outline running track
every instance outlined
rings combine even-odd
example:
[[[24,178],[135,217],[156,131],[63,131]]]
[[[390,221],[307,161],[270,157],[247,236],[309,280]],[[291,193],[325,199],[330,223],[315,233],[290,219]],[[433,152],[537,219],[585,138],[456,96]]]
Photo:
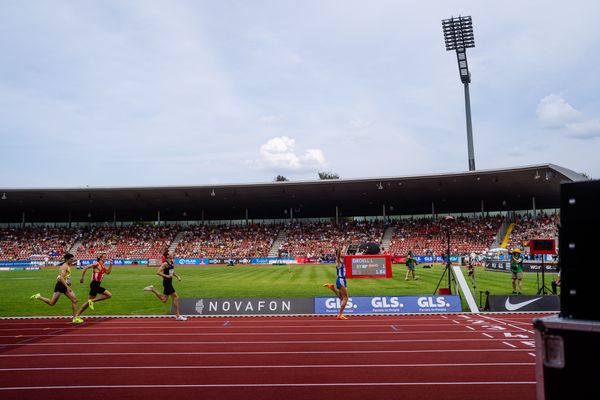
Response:
[[[87,318],[85,325],[73,326],[65,319],[22,319],[0,320],[0,399],[84,399],[88,400],[127,399],[323,399],[340,397],[345,400],[362,399],[446,399],[535,399],[535,360],[532,321],[534,314],[351,316],[347,321],[338,321],[331,317],[312,317],[192,318],[182,323],[170,318]]]

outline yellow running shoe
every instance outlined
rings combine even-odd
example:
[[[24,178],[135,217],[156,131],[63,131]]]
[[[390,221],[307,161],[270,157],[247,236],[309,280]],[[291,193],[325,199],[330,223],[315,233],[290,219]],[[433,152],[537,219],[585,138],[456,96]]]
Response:
[[[35,299],[39,299],[41,296],[41,294],[39,293],[37,293],[31,296],[30,297],[31,300]]]
[[[73,317],[72,323],[75,324],[79,324],[84,323],[84,320],[83,319],[79,317],[75,317],[74,319]]]
[[[94,301],[90,300],[88,300],[88,304],[90,309],[93,310],[94,310]]]

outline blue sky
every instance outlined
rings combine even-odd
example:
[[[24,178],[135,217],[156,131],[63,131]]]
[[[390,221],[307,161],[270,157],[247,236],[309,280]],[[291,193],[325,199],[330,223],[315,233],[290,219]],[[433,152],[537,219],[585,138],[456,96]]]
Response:
[[[479,170],[550,162],[600,178],[600,59],[600,2],[577,0],[565,4],[545,1],[357,1],[70,1],[25,1],[0,3],[0,132],[1,144],[0,187],[125,186],[268,182],[280,173],[293,180],[317,179],[317,171],[333,171],[343,178],[406,175],[464,171],[468,169],[463,90],[453,52],[445,52],[440,21],[451,16],[472,15],[476,47],[468,50],[476,164]]]

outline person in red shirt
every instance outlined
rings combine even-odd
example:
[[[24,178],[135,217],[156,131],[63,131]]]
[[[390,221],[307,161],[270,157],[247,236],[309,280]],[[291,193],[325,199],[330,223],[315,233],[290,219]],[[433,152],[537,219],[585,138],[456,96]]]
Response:
[[[112,293],[101,286],[102,278],[103,280],[105,274],[108,275],[112,272],[112,260],[106,268],[104,264],[106,259],[106,255],[100,255],[97,259],[97,261],[83,268],[80,283],[84,284],[84,278],[87,270],[92,268],[92,279],[90,282],[90,288],[88,301],[84,303],[78,312],[76,317],[79,318],[80,316],[88,307],[94,310],[94,303],[112,298]]]

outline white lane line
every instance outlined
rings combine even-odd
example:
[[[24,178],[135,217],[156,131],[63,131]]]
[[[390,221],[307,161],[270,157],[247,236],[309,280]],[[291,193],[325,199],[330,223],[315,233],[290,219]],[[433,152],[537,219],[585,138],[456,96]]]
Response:
[[[525,331],[532,334],[535,333],[531,330],[530,330],[516,326],[516,325],[505,322],[498,318],[494,318],[487,316],[483,315],[484,318],[488,319],[497,323],[501,323],[501,324],[509,326],[513,328],[518,329],[522,331]]]
[[[461,324],[461,322],[454,320],[451,321],[456,324]]]
[[[502,343],[507,345],[508,346],[509,346],[513,348],[517,348],[518,347],[514,345],[505,341],[502,342]]]
[[[171,384],[159,385],[93,385],[53,386],[4,387],[0,387],[0,391],[23,390],[49,390],[74,389],[78,390],[85,389],[115,389],[138,388],[155,388],[159,389],[176,388],[207,388],[222,387],[226,388],[237,387],[322,387],[373,386],[423,386],[430,385],[443,386],[448,385],[452,386],[463,385],[535,385],[537,381],[489,381],[437,382],[421,382],[354,382],[332,383],[275,383],[253,384],[242,383],[214,384],[187,384],[175,385]]]
[[[225,345],[240,344],[253,344],[251,345],[263,344],[332,344],[331,340],[297,340],[285,341],[280,341],[184,341],[179,341],[172,343],[178,345],[214,345],[221,344]],[[498,339],[459,338],[455,339],[400,339],[378,340],[336,340],[335,344],[346,343],[403,343],[426,342],[433,342],[437,343],[444,342],[461,342],[472,341],[479,342],[483,341],[487,342],[491,340],[495,341],[510,340],[519,340],[517,339]],[[26,343],[18,344],[16,343],[2,344],[2,346],[12,346],[16,347],[23,346],[69,346],[98,345],[96,340],[91,342],[59,342],[37,343]],[[155,346],[157,342],[153,341],[127,342],[102,342],[102,346],[113,345],[150,345]]]
[[[535,353],[531,353],[531,352],[527,354],[532,355],[530,356],[535,357]]]
[[[81,352],[76,353],[72,352],[66,353],[31,353],[9,354],[0,354],[0,358],[18,358],[37,357],[64,356],[123,356],[127,357],[132,356],[145,356],[168,355],[178,356],[199,355],[294,355],[323,354],[323,351],[255,351],[203,352],[174,352],[170,351],[168,352]],[[509,352],[513,353],[530,351],[527,349],[518,349],[512,350],[504,348],[496,349],[434,349],[412,350],[336,350],[335,353],[344,354],[363,354],[396,353],[452,353],[457,352],[461,353],[470,352]]]
[[[486,333],[482,333],[483,335],[489,337],[487,338],[493,339],[493,336],[490,335]]]
[[[177,326],[160,326],[160,330],[173,330],[222,329],[226,325],[228,330],[235,329],[266,329],[275,328],[279,329],[292,328],[308,329],[323,328],[337,328],[341,329],[354,328],[369,328],[388,327],[392,324],[404,327],[449,327],[449,323],[433,324],[405,324],[400,321],[389,321],[388,324],[351,324],[341,323],[326,325],[271,325],[267,326],[261,325],[233,325],[236,321],[225,321],[227,322],[209,326],[201,324],[189,324],[187,321],[184,326],[181,323]],[[98,324],[98,321],[84,319],[90,325],[77,325],[79,326],[68,325],[67,327],[82,331],[92,330],[96,331],[101,330],[118,330],[122,329],[141,330],[148,330],[149,326],[138,326],[134,325],[128,326],[123,325],[113,326],[107,326],[109,323]],[[25,327],[19,328],[0,328],[0,331],[21,331],[29,329],[42,329],[34,327],[29,328]],[[61,324],[56,327],[65,327],[65,324]],[[46,326],[43,329],[51,329]]]
[[[461,317],[465,319],[470,320],[471,318],[471,317],[464,315],[463,315],[458,316]]]
[[[237,332],[224,332],[204,333],[200,332],[178,333],[159,332],[153,333],[95,333],[91,330],[90,333],[67,333],[60,335],[53,334],[29,335],[0,335],[0,338],[36,338],[59,337],[63,338],[70,337],[124,337],[128,336],[133,337],[140,337],[149,336],[154,337],[201,336],[208,337],[215,336],[219,337],[234,336],[317,336],[340,335],[340,332]],[[387,331],[370,331],[344,332],[343,336],[358,335],[375,335],[420,334],[437,334],[441,335],[456,334],[466,334],[470,333],[463,330],[445,330],[423,331],[405,331],[401,330],[396,326],[392,326],[393,332]],[[504,331],[503,332],[510,333],[510,331]],[[474,331],[476,330],[466,326]]]
[[[80,370],[136,370],[165,369],[246,369],[301,368],[385,368],[396,367],[427,368],[450,367],[483,367],[488,366],[492,367],[501,366],[526,366],[535,365],[535,363],[519,362],[521,363],[444,363],[422,364],[415,363],[409,364],[321,364],[295,365],[214,365],[192,366],[166,366],[162,365],[158,366],[90,366],[68,367],[52,367],[8,368],[1,368],[0,372],[30,371],[40,371],[59,370],[63,371]]]
[[[471,330],[473,331],[477,330],[475,328],[468,326],[466,326],[466,328]]]
[[[286,321],[297,323],[315,323],[315,325],[323,323],[331,323],[335,319],[335,315],[321,315],[303,319],[303,316],[258,316],[254,315],[244,316],[235,315],[219,316],[209,316],[185,315],[191,318],[185,323],[198,325],[211,324],[219,325],[224,318],[231,319],[231,323],[242,324],[259,324],[258,326],[266,324],[279,324]],[[174,316],[164,315],[149,315],[143,316],[139,315],[125,316],[94,315],[87,317],[95,322],[113,325],[131,324],[146,325],[168,324],[169,322],[177,323]],[[404,315],[396,314],[387,319],[381,318],[368,318],[373,316],[358,314],[349,314],[359,322],[375,322],[390,323],[391,321],[400,322],[398,321],[407,322],[437,321],[442,322],[449,318],[443,315],[421,314]],[[50,323],[57,324],[63,324],[73,318],[71,317],[59,316],[45,316],[41,317],[0,317],[0,323],[7,321],[12,324],[17,325],[42,325],[46,326]]]
[[[441,318],[448,319],[448,317],[443,315],[442,314]]]

